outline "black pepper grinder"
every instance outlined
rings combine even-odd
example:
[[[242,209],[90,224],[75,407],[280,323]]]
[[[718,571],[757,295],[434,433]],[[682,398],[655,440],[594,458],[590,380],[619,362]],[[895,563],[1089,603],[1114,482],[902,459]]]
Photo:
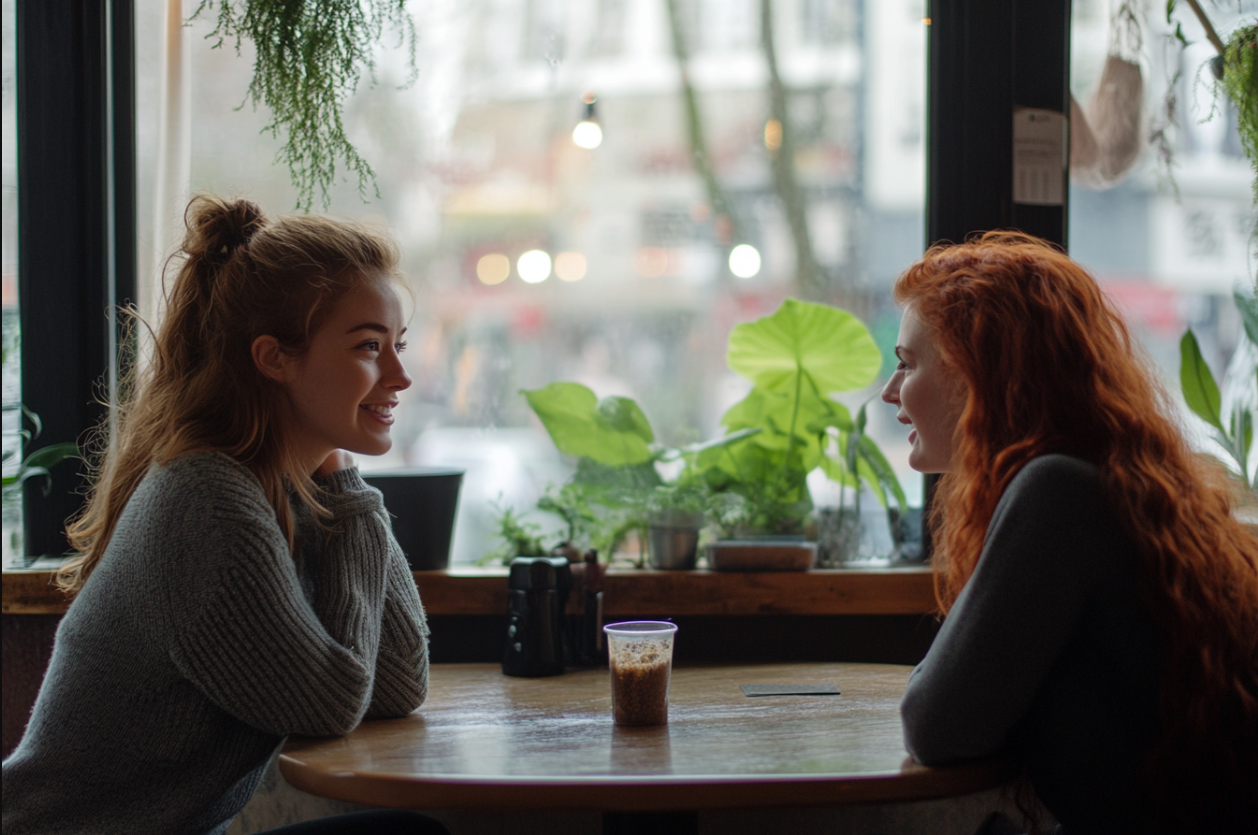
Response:
[[[572,576],[567,559],[562,557],[519,557],[511,562],[508,583],[508,623],[502,665],[504,675],[520,677],[540,677],[562,674],[565,666],[563,622],[568,596],[572,586]]]
[[[603,581],[606,568],[599,564],[597,550],[591,549],[584,553],[585,575],[582,626],[577,643],[578,655],[581,664],[592,666],[603,665],[607,663],[604,634],[602,629],[603,613]]]

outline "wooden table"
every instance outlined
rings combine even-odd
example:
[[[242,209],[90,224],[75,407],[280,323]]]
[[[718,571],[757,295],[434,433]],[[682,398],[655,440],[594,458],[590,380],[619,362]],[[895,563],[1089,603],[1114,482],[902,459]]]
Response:
[[[655,728],[619,728],[612,724],[607,670],[574,671],[547,679],[506,678],[495,664],[434,665],[428,703],[403,719],[366,722],[345,738],[290,738],[280,759],[280,770],[291,785],[313,794],[361,804],[422,809],[663,811],[904,801],[965,794],[1002,785],[1015,775],[1008,762],[980,762],[942,769],[924,767],[912,761],[904,748],[898,707],[911,667],[894,665],[813,663],[770,665],[684,667],[673,670],[669,725]],[[836,684],[842,695],[745,697],[739,684]]]

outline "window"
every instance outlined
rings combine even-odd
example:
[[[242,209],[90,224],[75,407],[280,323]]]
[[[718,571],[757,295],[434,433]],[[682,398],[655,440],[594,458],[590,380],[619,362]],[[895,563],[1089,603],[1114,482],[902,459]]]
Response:
[[[774,188],[766,139],[771,100],[757,1],[676,0],[708,158],[732,211],[721,217],[695,166],[666,0],[451,0],[411,6],[420,37],[417,82],[403,90],[406,62],[397,50],[381,53],[375,86],[364,86],[346,108],[351,137],[377,171],[381,198],[362,203],[350,183],[338,188],[329,212],[386,223],[401,245],[418,293],[407,357],[415,384],[402,398],[392,453],[363,468],[431,464],[467,467],[452,559],[472,562],[493,548],[489,514],[497,497],[521,510],[569,472],[518,391],[568,379],[586,383],[599,395],[630,394],[644,407],[661,441],[676,445],[719,435],[719,416],[746,390],[723,362],[726,337],[734,325],[772,312],[785,296],[804,294],[848,308],[867,321],[888,358],[899,326],[889,295],[892,279],[922,250],[925,32],[920,0],[859,5],[855,0],[778,0],[772,5],[778,63],[788,94],[788,125],[797,146],[795,175],[807,194],[807,224],[824,277],[811,291],[796,284],[793,233]],[[164,20],[160,4],[140,4],[136,11],[141,281],[152,289],[161,262],[178,241],[180,212],[192,190],[248,195],[269,212],[287,211],[296,201],[285,171],[272,163],[278,143],[260,132],[270,114],[240,106],[250,79],[251,57],[209,47],[209,19],[181,29]],[[873,407],[872,432],[897,467],[913,504],[920,504],[921,482],[906,466],[907,446],[893,415]],[[761,255],[761,269],[742,279],[729,269],[729,250],[744,242]],[[572,130],[589,113],[588,97],[603,138],[596,148],[577,147]],[[835,500],[822,478],[814,492],[819,503]],[[525,252],[546,252],[531,268]]]
[[[1070,253],[1090,269],[1124,311],[1130,325],[1160,372],[1164,386],[1179,397],[1180,338],[1191,326],[1216,379],[1222,381],[1241,337],[1241,321],[1231,295],[1236,288],[1253,292],[1256,251],[1251,250],[1256,221],[1250,165],[1240,149],[1235,108],[1222,93],[1216,98],[1207,62],[1216,54],[1196,17],[1185,7],[1177,10],[1174,23],[1167,25],[1163,12],[1151,9],[1143,21],[1142,44],[1125,33],[1103,0],[1076,1],[1072,21],[1072,93],[1079,103],[1088,104],[1101,81],[1108,57],[1116,54],[1141,68],[1146,125],[1166,128],[1171,164],[1160,160],[1156,149],[1145,144],[1126,175],[1105,189],[1073,183],[1070,195]],[[1251,1],[1208,7],[1214,27],[1225,36],[1244,19],[1252,20],[1258,4]],[[1204,423],[1185,409],[1183,422],[1203,449],[1216,449]],[[1167,124],[1165,111],[1168,94],[1175,98],[1178,124]],[[1183,50],[1174,39],[1174,25],[1180,24],[1190,45]],[[1110,76],[1120,89],[1130,86],[1130,76]]]
[[[20,438],[17,434],[21,419],[20,412],[7,407],[21,401],[17,263],[17,141],[15,0],[4,0],[0,13],[3,17],[2,68],[3,87],[2,158],[2,205],[0,209],[0,234],[2,238],[2,293],[3,395],[3,445],[5,457],[4,475],[15,470],[22,454]],[[0,550],[4,567],[16,563],[22,554],[22,507],[20,490],[3,496],[3,539]]]

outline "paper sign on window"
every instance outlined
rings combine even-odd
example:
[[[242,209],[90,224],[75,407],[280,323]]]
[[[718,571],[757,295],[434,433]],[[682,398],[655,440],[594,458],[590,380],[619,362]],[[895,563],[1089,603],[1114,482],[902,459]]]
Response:
[[[1014,202],[1032,205],[1059,206],[1064,204],[1067,155],[1066,134],[1068,123],[1064,114],[1044,109],[1014,108]]]

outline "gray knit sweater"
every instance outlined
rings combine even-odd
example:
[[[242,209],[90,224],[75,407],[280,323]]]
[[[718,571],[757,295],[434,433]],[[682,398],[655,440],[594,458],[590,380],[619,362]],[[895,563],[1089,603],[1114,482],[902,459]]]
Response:
[[[23,739],[3,765],[3,833],[223,833],[254,791],[272,754],[288,734],[331,735],[347,733],[364,718],[407,715],[425,700],[428,674],[426,621],[411,574],[392,536],[379,492],[366,485],[354,469],[338,471],[320,481],[335,533],[314,527],[309,510],[294,500],[301,559],[296,565],[259,483],[247,469],[221,453],[188,454],[148,473],[127,504],[103,558],[60,623],[51,662]]]
[[[1148,831],[1151,805],[1141,780],[1143,762],[1159,732],[1158,704],[1163,640],[1138,592],[1139,553],[1110,508],[1095,466],[1060,454],[1034,459],[1013,479],[995,510],[975,572],[956,601],[926,657],[912,675],[901,707],[907,748],[919,762],[936,766],[1005,752],[1023,763],[1042,801],[1071,834]]]

